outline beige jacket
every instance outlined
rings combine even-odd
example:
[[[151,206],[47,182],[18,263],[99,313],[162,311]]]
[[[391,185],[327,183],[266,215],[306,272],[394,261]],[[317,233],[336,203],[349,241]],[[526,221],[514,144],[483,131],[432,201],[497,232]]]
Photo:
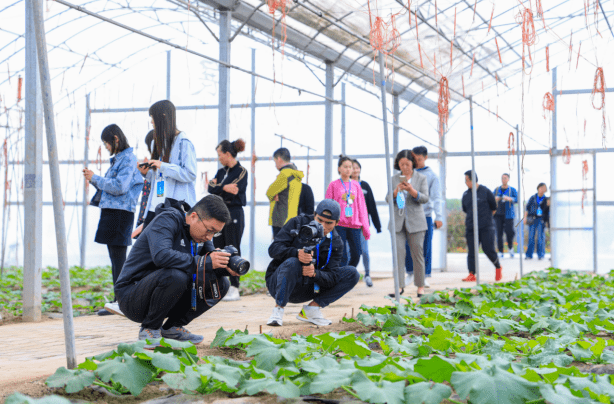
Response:
[[[414,198],[410,195],[407,195],[404,210],[398,209],[396,198],[389,194],[386,198],[387,202],[391,196],[394,200],[395,224],[395,232],[401,232],[404,224],[409,233],[414,233],[427,230],[428,228],[424,211],[422,205],[428,202],[429,198],[428,189],[428,185],[426,176],[414,170],[411,181],[412,186],[418,191],[418,198]],[[400,182],[400,172],[392,177],[392,186],[393,192]],[[391,228],[391,222],[389,222],[389,231]]]

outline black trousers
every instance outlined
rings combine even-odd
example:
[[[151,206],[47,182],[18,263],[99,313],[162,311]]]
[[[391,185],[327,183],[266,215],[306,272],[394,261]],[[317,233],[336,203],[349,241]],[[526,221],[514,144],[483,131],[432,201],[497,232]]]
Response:
[[[197,306],[194,312],[191,307],[191,280],[188,274],[180,270],[171,268],[157,270],[134,284],[124,287],[116,292],[120,308],[127,318],[135,322],[140,323],[142,327],[152,329],[168,329],[174,326],[185,326],[215,305],[220,301],[206,301],[197,299]],[[229,288],[228,282],[224,277],[219,280],[220,299],[225,296]]]
[[[481,245],[484,252],[496,268],[500,268],[500,265],[494,245],[495,231],[494,226],[484,228],[480,228],[478,233],[479,243]],[[471,274],[475,274],[475,259],[474,236],[473,231],[467,231],[466,236],[468,251],[468,255],[467,259],[468,269]]]
[[[232,245],[237,248],[240,256],[241,254],[241,240],[243,235],[245,224],[244,212],[242,207],[231,207],[229,210],[231,215],[231,219],[230,223],[226,224],[223,229],[220,236],[212,238],[215,248],[224,248],[225,246]],[[230,276],[230,285],[239,288],[239,276]]]
[[[504,215],[495,215],[494,218],[496,228],[497,240],[498,251],[503,254],[504,248],[503,236],[504,230],[506,237],[509,250],[512,251],[513,249],[513,243],[515,234],[514,225],[514,218],[507,219]]]
[[[127,246],[121,246],[107,245],[109,256],[111,261],[112,269],[113,285],[115,285],[120,274],[124,264],[126,260],[127,252]]]

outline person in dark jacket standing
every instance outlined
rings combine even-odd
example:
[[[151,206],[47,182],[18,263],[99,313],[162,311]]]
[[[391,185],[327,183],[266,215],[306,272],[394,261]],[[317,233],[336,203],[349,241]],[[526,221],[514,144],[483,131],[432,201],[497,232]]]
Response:
[[[496,212],[494,216],[497,234],[497,238],[498,250],[502,259],[504,256],[504,246],[503,237],[504,231],[507,238],[508,247],[510,254],[510,258],[514,258],[513,248],[514,236],[515,235],[514,226],[515,211],[514,206],[518,198],[516,189],[507,185],[510,178],[509,174],[505,173],[502,176],[502,185],[496,188],[494,192],[495,198],[498,204]]]
[[[284,307],[289,303],[303,303],[311,300],[310,304],[304,305],[297,316],[299,320],[323,326],[330,325],[331,321],[323,317],[320,309],[338,300],[352,289],[358,283],[360,276],[354,266],[340,266],[345,246],[335,229],[340,217],[340,205],[334,200],[326,199],[318,204],[314,215],[302,214],[291,219],[284,225],[269,248],[269,254],[273,261],[269,264],[265,277],[267,287],[276,304],[267,323],[270,326],[283,326]],[[314,220],[319,222],[324,230],[325,238],[318,246],[313,256],[303,251],[304,245],[291,232],[299,230]],[[311,262],[315,257],[315,265]]]
[[[550,199],[544,195],[547,191],[547,187],[545,183],[540,183],[537,187],[537,193],[531,196],[526,206],[524,224],[529,226],[529,230],[528,243],[526,253],[526,259],[532,259],[535,248],[535,238],[537,235],[537,253],[539,261],[545,257],[545,243],[546,245],[545,228],[546,224],[549,219],[549,213]]]
[[[496,275],[495,280],[499,282],[502,278],[502,269],[494,246],[495,236],[495,232],[493,220],[493,215],[496,211],[497,207],[496,201],[494,195],[487,187],[478,184],[478,177],[476,173],[476,184],[478,216],[478,238],[484,252],[496,268]],[[476,281],[475,272],[475,256],[476,254],[474,242],[474,227],[472,187],[472,171],[465,172],[465,182],[468,188],[463,195],[462,200],[462,208],[466,215],[465,223],[468,254],[467,260],[469,273],[469,276],[462,280],[468,282]]]
[[[144,180],[143,188],[142,190],[140,207],[136,225],[137,228],[145,221],[146,211],[148,201],[151,190],[151,184],[146,180]],[[154,130],[150,130],[146,136],[145,141],[146,146],[150,156],[152,152],[151,149],[151,145],[153,142],[154,134]],[[138,238],[138,233],[132,236],[137,236]]]
[[[104,177],[99,176],[87,168],[83,170],[84,176],[98,191],[94,199],[100,196],[97,206],[101,209],[100,218],[95,238],[95,243],[106,244],[111,262],[113,283],[115,285],[126,261],[127,247],[132,244],[131,234],[138,197],[143,185],[143,179],[136,167],[137,159],[122,130],[115,124],[111,124],[102,131],[101,138],[105,147],[112,156],[109,168]],[[105,304],[105,308],[99,311],[98,315],[108,315],[113,313],[112,309],[117,312],[119,308],[115,300]]]
[[[231,219],[219,236],[214,237],[213,242],[216,248],[223,248],[229,245],[234,245],[241,256],[241,241],[245,225],[244,212],[243,208],[246,204],[246,194],[248,174],[248,170],[242,166],[236,158],[238,153],[244,151],[245,143],[242,138],[231,142],[224,139],[216,148],[219,162],[223,167],[219,169],[215,177],[208,183],[208,193],[221,196],[230,212]],[[224,300],[229,301],[239,300],[239,276],[230,278],[231,287]]]
[[[276,150],[273,155],[273,160],[279,173],[275,180],[269,187],[266,194],[270,202],[269,224],[272,228],[273,236],[275,236],[287,221],[301,213],[312,214],[314,211],[314,199],[312,190],[308,185],[301,183],[304,175],[291,161],[291,155],[288,149],[283,147]]]
[[[145,349],[153,349],[159,345],[159,338],[187,341],[197,344],[203,341],[203,337],[189,332],[185,326],[215,305],[227,292],[229,287],[227,279],[221,275],[236,274],[227,268],[230,254],[215,250],[211,242],[213,235],[221,231],[230,218],[230,214],[222,199],[214,195],[209,195],[201,199],[192,209],[187,203],[167,198],[164,203],[157,206],[154,218],[139,236],[128,257],[115,287],[115,291],[121,310],[128,319],[140,323],[139,340],[150,340]],[[215,273],[219,287],[217,298],[199,299],[192,303],[192,292],[195,288],[197,263],[206,260],[204,268],[209,273]],[[204,243],[203,247],[197,252],[197,243]]]
[[[360,179],[362,166],[357,160],[353,160],[353,170],[351,179],[360,183],[364,195],[368,213],[374,226],[376,229],[377,233],[381,233],[381,225],[373,193],[369,184],[365,181]],[[362,240],[362,253],[363,263],[365,270],[365,274],[364,281],[368,287],[372,287],[373,283],[370,276],[370,260],[367,240],[365,240],[364,235],[361,234]]]

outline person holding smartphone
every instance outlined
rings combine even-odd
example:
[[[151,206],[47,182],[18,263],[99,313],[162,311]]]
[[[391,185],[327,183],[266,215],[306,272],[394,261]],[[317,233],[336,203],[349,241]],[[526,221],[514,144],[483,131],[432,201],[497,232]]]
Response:
[[[395,228],[392,228],[392,219],[389,225],[389,230],[394,233],[397,246],[397,270],[401,295],[404,293],[405,281],[406,242],[409,244],[414,271],[414,285],[418,288],[417,292],[418,298],[424,293],[425,281],[424,239],[428,228],[423,206],[429,201],[429,190],[426,176],[415,170],[415,159],[412,151],[407,149],[399,152],[395,159],[394,168],[401,172],[392,176],[393,193],[386,196],[388,202],[393,197],[395,216]],[[394,292],[388,296],[394,297]]]
[[[155,216],[156,207],[168,198],[178,201],[184,201],[191,206],[196,203],[195,185],[197,166],[195,149],[193,144],[188,138],[186,133],[177,129],[176,120],[176,109],[173,103],[167,100],[163,100],[155,103],[150,107],[149,112],[153,127],[154,135],[151,145],[152,154],[150,161],[146,158],[138,166],[139,171],[151,185],[151,190],[148,199],[143,223],[133,233],[133,237],[138,236]]]

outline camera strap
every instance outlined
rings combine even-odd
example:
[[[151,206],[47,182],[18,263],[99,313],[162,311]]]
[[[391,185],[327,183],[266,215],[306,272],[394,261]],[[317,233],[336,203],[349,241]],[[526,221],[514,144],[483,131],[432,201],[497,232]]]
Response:
[[[332,235],[330,238],[330,244],[328,253],[327,260],[324,266],[323,265],[320,269],[324,268],[329,262],[331,257],[332,251]],[[316,248],[316,254],[317,258],[316,267],[317,269],[317,265],[319,262],[319,256],[320,244],[318,244]],[[330,236],[333,233],[329,233]]]

